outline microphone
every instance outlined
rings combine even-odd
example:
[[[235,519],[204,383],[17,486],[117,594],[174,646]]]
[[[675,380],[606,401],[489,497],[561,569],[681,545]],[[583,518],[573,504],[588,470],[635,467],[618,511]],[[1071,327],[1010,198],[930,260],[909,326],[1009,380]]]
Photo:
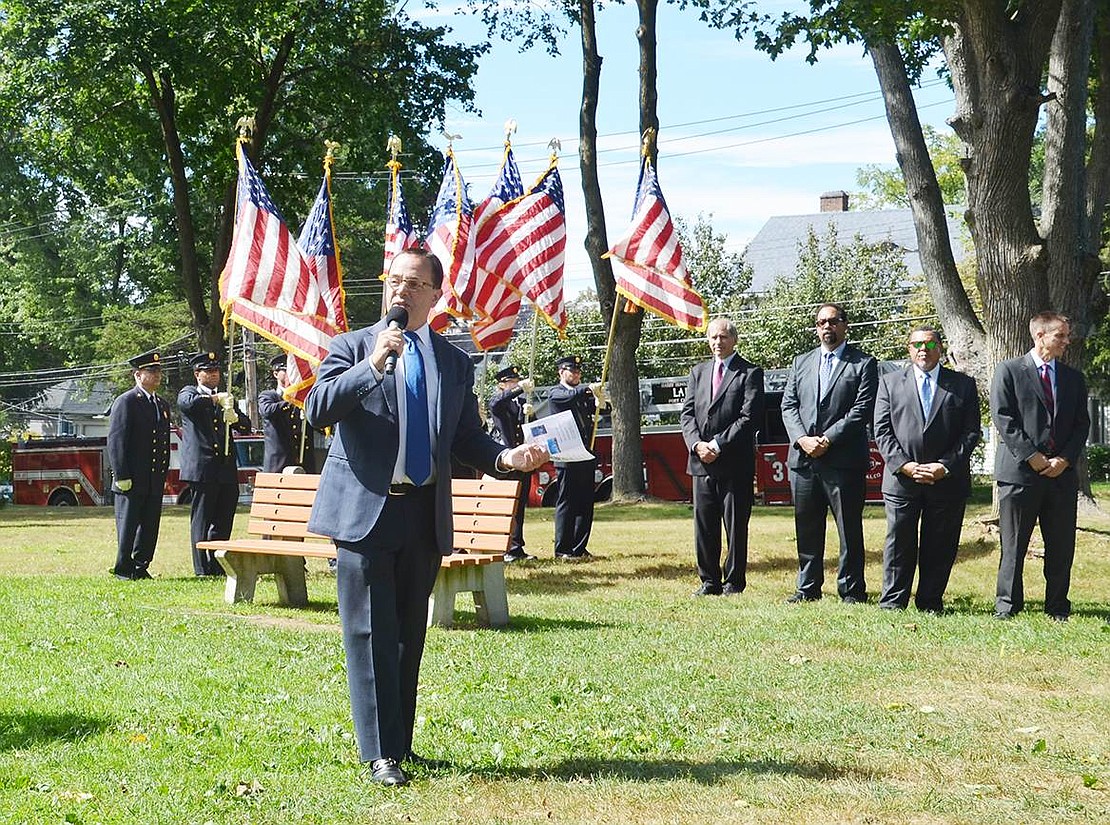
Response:
[[[386,322],[389,329],[397,329],[402,330],[406,328],[409,319],[407,310],[399,305],[391,308],[385,317]],[[398,352],[391,351],[387,356],[384,371],[384,375],[393,375],[395,371],[398,358]]]

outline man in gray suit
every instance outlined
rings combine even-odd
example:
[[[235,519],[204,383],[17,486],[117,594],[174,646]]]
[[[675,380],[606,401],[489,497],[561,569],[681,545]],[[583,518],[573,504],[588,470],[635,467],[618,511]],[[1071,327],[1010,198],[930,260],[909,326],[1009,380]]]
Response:
[[[870,464],[867,427],[871,422],[878,382],[877,363],[873,357],[847,342],[848,316],[843,307],[832,303],[820,305],[816,317],[816,333],[821,346],[794,358],[781,404],[782,418],[790,440],[788,463],[794,507],[799,567],[796,591],[787,601],[793,603],[818,600],[822,594],[826,518],[830,508],[836,523],[840,542],[837,590],[842,601],[849,604],[866,602],[862,516],[865,497],[865,477]]]
[[[399,762],[415,758],[411,751],[419,669],[426,631],[428,602],[440,565],[440,556],[452,553],[451,458],[488,472],[533,471],[548,458],[546,450],[531,444],[507,449],[483,432],[473,388],[474,367],[467,355],[427,328],[427,316],[441,295],[443,267],[432,253],[410,248],[393,259],[389,279],[392,313],[371,327],[335,337],[305,404],[306,415],[311,427],[335,427],[335,436],[322,473],[308,527],[313,532],[331,537],[337,546],[337,587],[353,717],[361,760],[371,763],[371,780],[384,785],[403,785],[409,781]]]
[[[695,519],[695,551],[700,584],[694,595],[737,595],[745,590],[749,523],[753,502],[753,483],[755,463],[754,436],[764,417],[763,370],[734,352],[739,334],[730,318],[718,318],[709,323],[706,336],[714,359],[693,366],[680,419],[688,456],[688,471],[692,478]],[[721,527],[723,521],[728,541],[728,551],[723,570],[721,564]]]
[[[1028,354],[999,363],[994,372],[990,395],[991,416],[1001,439],[996,451],[995,472],[999,501],[1001,556],[996,589],[995,618],[1008,620],[1024,609],[1023,565],[1034,525],[1038,520],[1044,544],[1045,612],[1053,619],[1066,622],[1072,609],[1068,596],[1075,546],[1078,480],[1074,467],[1086,444],[1090,424],[1084,375],[1059,361],[1069,343],[1071,331],[1068,317],[1048,310],[1032,317],[1029,326],[1034,346]]]
[[[885,463],[882,484],[888,527],[883,560],[883,586],[879,607],[904,610],[908,605],[916,567],[921,570],[915,601],[918,610],[939,614],[943,611],[943,596],[956,558],[966,505],[971,488],[970,457],[981,436],[980,417],[976,384],[971,377],[940,366],[944,351],[940,333],[932,327],[918,327],[910,333],[907,350],[911,365],[904,370],[888,373],[880,379],[874,418],[874,436]]]

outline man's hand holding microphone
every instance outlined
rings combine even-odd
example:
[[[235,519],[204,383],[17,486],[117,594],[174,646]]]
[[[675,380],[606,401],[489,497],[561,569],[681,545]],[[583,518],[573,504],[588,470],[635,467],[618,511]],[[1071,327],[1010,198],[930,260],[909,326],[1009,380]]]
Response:
[[[371,364],[376,371],[385,375],[393,375],[399,355],[403,350],[405,345],[403,333],[409,321],[408,312],[404,307],[396,306],[389,310],[385,319],[388,326],[378,334],[370,359]]]

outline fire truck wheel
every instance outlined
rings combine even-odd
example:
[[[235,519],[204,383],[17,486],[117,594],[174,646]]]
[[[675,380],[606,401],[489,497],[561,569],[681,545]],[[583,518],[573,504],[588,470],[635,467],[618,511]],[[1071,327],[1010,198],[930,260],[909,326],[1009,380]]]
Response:
[[[78,506],[78,501],[76,496],[72,491],[64,489],[54,490],[48,500],[48,506]]]
[[[191,505],[192,499],[192,488],[187,487],[179,493],[175,502],[179,505]]]

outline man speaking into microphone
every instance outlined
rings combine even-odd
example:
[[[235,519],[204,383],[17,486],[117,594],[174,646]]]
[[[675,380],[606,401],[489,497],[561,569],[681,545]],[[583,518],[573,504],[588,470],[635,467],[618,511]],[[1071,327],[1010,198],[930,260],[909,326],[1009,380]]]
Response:
[[[442,294],[443,267],[438,258],[422,249],[408,249],[394,258],[388,278],[391,314],[371,327],[335,337],[305,404],[306,417],[313,428],[334,427],[335,436],[324,466],[308,527],[312,532],[331,537],[337,548],[337,587],[352,711],[361,760],[370,763],[372,781],[388,786],[409,782],[401,762],[417,759],[411,752],[419,669],[425,638],[428,604],[443,555],[452,553],[451,458],[491,474],[535,470],[548,458],[547,451],[533,444],[507,449],[483,431],[473,387],[475,370],[468,356],[428,328],[427,316]]]

